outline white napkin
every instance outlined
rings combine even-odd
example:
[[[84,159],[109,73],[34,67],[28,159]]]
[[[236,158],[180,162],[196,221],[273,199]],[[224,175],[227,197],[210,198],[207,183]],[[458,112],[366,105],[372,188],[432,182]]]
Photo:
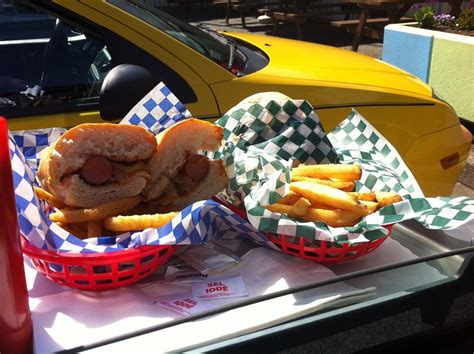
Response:
[[[26,261],[25,268],[27,277],[34,328],[34,344],[36,353],[45,353],[85,345],[170,321],[183,316],[158,305],[157,299],[166,296],[178,296],[191,293],[192,284],[146,281],[129,287],[103,292],[87,292],[70,289],[53,283],[37,272]],[[340,306],[366,299],[374,295],[375,289],[371,288],[360,290],[343,283],[337,283],[332,285],[259,303],[198,321],[172,327],[146,336],[161,344],[159,351],[178,351],[185,347],[231,337],[239,334],[246,333],[331,306]],[[334,277],[334,273],[325,266],[286,255],[264,248],[258,248],[249,252],[239,266],[219,275],[224,276],[238,275],[242,277],[250,297],[268,293]],[[206,301],[214,307],[241,300],[241,297]],[[111,352],[124,351],[132,352],[136,343],[124,350],[126,341],[111,349]],[[142,336],[132,342],[144,340]]]

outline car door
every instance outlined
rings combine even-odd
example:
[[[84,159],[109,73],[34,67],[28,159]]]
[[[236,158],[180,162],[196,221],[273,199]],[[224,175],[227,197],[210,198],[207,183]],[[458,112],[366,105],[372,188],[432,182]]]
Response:
[[[32,79],[26,82],[30,89],[25,100],[24,90],[11,93],[0,92],[0,97],[4,103],[0,108],[0,113],[9,119],[10,130],[39,128],[53,126],[71,126],[85,122],[102,122],[99,111],[99,96],[101,84],[108,71],[118,64],[127,63],[143,66],[151,72],[157,83],[164,81],[193,114],[200,118],[216,118],[219,114],[215,100],[208,85],[188,64],[184,64],[179,58],[184,57],[192,60],[195,55],[191,49],[160,33],[153,33],[151,42],[143,33],[149,34],[151,26],[110,4],[94,1],[77,2],[59,1],[55,4],[45,1],[35,1],[37,12],[39,5],[44,5],[49,15],[61,14],[43,51],[41,63],[36,69],[36,80]],[[138,29],[134,21],[147,27],[147,31]],[[159,36],[164,36],[165,40],[161,42]],[[42,98],[32,97],[38,93]],[[165,44],[166,48],[156,43]],[[218,77],[214,80],[223,80]]]

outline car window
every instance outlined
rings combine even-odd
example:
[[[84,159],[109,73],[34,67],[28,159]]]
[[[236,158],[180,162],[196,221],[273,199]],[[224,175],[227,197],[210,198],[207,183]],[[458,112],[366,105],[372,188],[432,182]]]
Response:
[[[152,75],[156,83],[164,82],[179,99],[182,103],[186,104],[190,103],[197,102],[197,97],[194,91],[188,82],[175,71],[157,58],[151,55],[141,48],[117,35],[117,34],[102,27],[101,34],[107,44],[108,48],[114,59],[115,65],[124,64],[132,64],[140,66],[148,70]]]
[[[179,20],[160,10],[156,4],[160,2],[152,3],[148,1],[140,0],[107,0],[108,2],[124,11],[132,14],[147,23],[179,41],[235,74],[245,66],[245,58],[240,51],[234,49],[233,44],[231,39],[221,34],[216,33],[213,31],[206,31]]]
[[[115,65],[108,49],[100,39],[85,33],[80,28],[73,28],[53,17],[37,10],[32,10],[20,5],[15,1],[2,0],[0,4],[0,17],[2,21],[0,28],[0,94],[0,114],[9,117],[28,115],[35,115],[62,112],[74,110],[87,110],[87,106],[98,106],[101,83],[105,76]]]

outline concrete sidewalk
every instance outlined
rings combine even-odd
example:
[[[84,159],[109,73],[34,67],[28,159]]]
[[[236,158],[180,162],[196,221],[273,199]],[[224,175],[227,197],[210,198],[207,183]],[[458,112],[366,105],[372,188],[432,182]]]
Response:
[[[191,11],[189,18],[185,19],[193,25],[203,24],[211,28],[222,31],[237,32],[244,32],[263,35],[270,35],[274,24],[265,24],[259,23],[257,19],[258,13],[251,14],[246,17],[246,28],[242,28],[240,17],[236,11],[233,15],[236,17],[231,18],[228,26],[225,22],[225,14],[222,8],[217,8],[207,9],[206,7],[205,11]],[[316,43],[333,46],[347,50],[351,50],[353,35],[347,32],[343,29],[333,27],[327,22],[319,21],[321,22],[309,22],[305,24],[303,40]],[[470,154],[463,173],[460,177],[453,193],[453,196],[465,196],[474,197],[474,147],[471,147]],[[381,59],[383,45],[381,41],[372,40],[364,38],[359,48],[358,52],[362,54]],[[281,37],[296,39],[296,28],[294,24],[279,24],[277,35]]]
[[[474,198],[474,145],[471,145],[470,153],[465,167],[463,172],[459,178],[453,193],[453,196],[468,196]]]

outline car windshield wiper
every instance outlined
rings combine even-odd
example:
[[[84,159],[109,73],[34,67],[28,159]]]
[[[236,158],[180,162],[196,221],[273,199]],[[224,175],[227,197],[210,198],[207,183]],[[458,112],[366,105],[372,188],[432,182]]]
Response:
[[[205,32],[225,45],[229,46],[232,44],[236,44],[235,40],[222,34],[203,24],[198,24],[197,28]]]
[[[212,29],[205,25],[201,24],[200,24],[196,27],[205,32],[229,48],[229,58],[227,66],[227,70],[231,70],[235,57],[237,46],[237,44],[235,40],[220,33]]]
[[[227,69],[230,70],[231,70],[234,61],[236,50],[236,44],[234,43],[229,43],[229,57]]]

